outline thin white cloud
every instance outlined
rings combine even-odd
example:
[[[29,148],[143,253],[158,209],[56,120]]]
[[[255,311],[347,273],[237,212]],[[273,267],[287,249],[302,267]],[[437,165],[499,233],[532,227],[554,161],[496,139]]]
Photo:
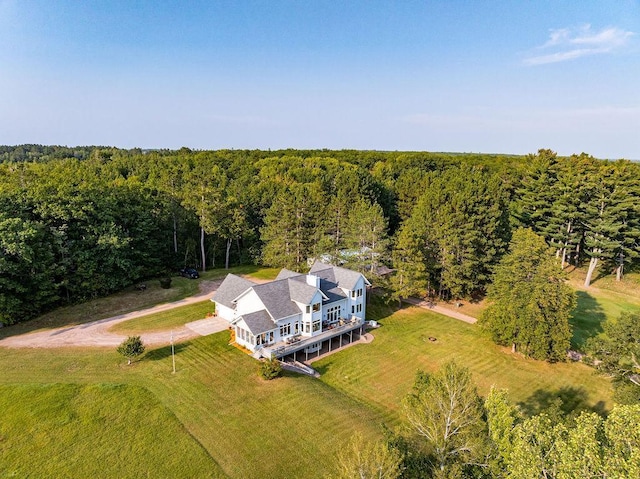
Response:
[[[597,31],[591,29],[591,25],[587,24],[577,29],[564,28],[551,30],[547,42],[533,51],[522,63],[531,66],[562,62],[593,55],[611,53],[624,48],[635,33],[615,27],[610,27]]]

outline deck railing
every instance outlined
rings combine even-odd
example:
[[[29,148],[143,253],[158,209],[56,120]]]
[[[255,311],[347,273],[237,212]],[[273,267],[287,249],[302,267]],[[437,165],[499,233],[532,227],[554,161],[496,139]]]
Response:
[[[336,326],[330,329],[324,329],[321,333],[311,337],[304,337],[296,342],[282,344],[278,343],[272,346],[264,348],[264,353],[268,354],[270,352],[272,356],[282,357],[287,354],[292,353],[310,345],[330,339],[343,333],[351,331],[364,324],[364,320],[355,316],[349,320],[344,320],[344,324]]]

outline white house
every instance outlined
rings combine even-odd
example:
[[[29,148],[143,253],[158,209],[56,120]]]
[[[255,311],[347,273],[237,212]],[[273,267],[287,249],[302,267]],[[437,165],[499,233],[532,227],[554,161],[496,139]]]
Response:
[[[228,275],[213,296],[217,315],[228,321],[234,330],[237,343],[251,351],[267,357],[282,357],[300,352],[306,354],[318,352],[324,347],[331,350],[337,341],[342,345],[343,335],[362,332],[366,311],[366,287],[371,285],[362,274],[343,268],[316,262],[308,274],[302,274],[283,269],[274,281],[258,284],[232,274]]]

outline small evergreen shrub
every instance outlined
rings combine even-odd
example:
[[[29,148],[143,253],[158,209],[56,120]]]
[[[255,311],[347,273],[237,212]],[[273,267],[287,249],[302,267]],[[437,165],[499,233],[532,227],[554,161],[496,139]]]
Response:
[[[117,351],[128,360],[128,364],[131,364],[132,359],[137,357],[144,353],[145,347],[141,340],[140,336],[130,336],[117,347]]]
[[[282,374],[282,367],[279,361],[275,357],[270,359],[266,359],[261,362],[259,370],[259,373],[262,378],[266,380],[270,380],[274,379],[278,377]]]
[[[170,277],[160,278],[160,285],[162,289],[170,289],[172,280]]]

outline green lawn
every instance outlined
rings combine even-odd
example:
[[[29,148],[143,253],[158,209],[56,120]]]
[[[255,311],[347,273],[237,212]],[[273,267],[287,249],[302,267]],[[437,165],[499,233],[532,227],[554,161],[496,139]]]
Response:
[[[258,378],[256,361],[229,345],[227,332],[176,345],[177,374],[171,374],[170,347],[151,350],[130,366],[114,350],[85,348],[0,350],[0,404],[4,419],[0,421],[0,476],[41,477],[66,477],[79,471],[82,476],[130,477],[138,457],[144,457],[140,477],[216,477],[224,475],[231,478],[324,477],[329,473],[337,450],[358,430],[368,438],[381,437],[381,424],[396,425],[402,421],[400,401],[408,392],[418,369],[432,371],[451,358],[469,367],[482,395],[493,385],[509,389],[512,398],[529,413],[536,412],[558,396],[564,399],[566,409],[607,409],[612,406],[610,383],[580,363],[549,364],[526,359],[494,344],[480,334],[477,327],[418,308],[407,308],[397,311],[374,299],[368,310],[370,319],[378,319],[383,326],[373,331],[375,338],[371,344],[357,345],[313,363],[322,374],[321,380],[290,374],[269,383]],[[132,332],[169,327],[185,322],[188,315],[200,316],[206,302],[175,310],[177,315],[147,317],[121,324]],[[581,298],[582,316],[600,314],[598,306],[612,314],[629,301],[593,291],[597,307]],[[176,470],[170,458],[160,467],[158,463],[161,452],[183,459]],[[75,458],[73,473],[69,473],[65,457]],[[257,270],[251,273],[273,278],[273,271]],[[130,449],[111,458],[122,446]]]
[[[136,334],[138,335],[145,332],[161,330],[168,330],[174,327],[181,326],[189,322],[199,320],[205,318],[207,314],[214,311],[214,304],[209,300],[208,300],[157,313],[144,316],[119,323],[110,328],[110,331],[115,333]]]
[[[622,312],[629,312],[640,313],[640,287],[634,287],[630,279],[623,286],[610,280],[598,285],[603,287],[592,286],[586,290],[578,280],[572,280],[571,284],[576,289],[578,302],[577,307],[573,312],[571,321],[574,328],[572,343],[577,349],[582,349],[586,340],[602,331],[602,323],[607,319],[617,319]]]
[[[557,395],[563,398],[566,409],[589,409],[602,410],[611,407],[611,387],[607,380],[595,374],[593,369],[581,364],[571,363],[552,364],[528,359],[513,354],[506,348],[498,347],[479,333],[478,327],[414,307],[394,311],[389,307],[375,303],[368,308],[368,317],[379,320],[383,327],[373,331],[375,338],[373,343],[347,349],[314,363],[314,367],[322,373],[321,381],[357,400],[374,406],[378,412],[392,420],[396,417],[401,399],[410,389],[417,370],[433,371],[445,361],[453,359],[469,367],[482,395],[486,394],[492,385],[509,390],[511,398],[522,405],[527,412],[536,412]],[[437,341],[431,342],[428,337],[435,337]]]
[[[362,431],[366,438],[381,436],[380,423],[382,418],[366,405],[347,396],[318,380],[291,374],[270,382],[258,378],[256,361],[227,344],[229,334],[224,332],[176,346],[177,373],[172,375],[170,349],[165,347],[148,352],[143,359],[129,366],[115,351],[100,349],[63,349],[52,351],[33,349],[16,350],[0,355],[0,384],[33,384],[66,383],[76,385],[122,383],[146,389],[181,422],[184,427],[205,449],[225,474],[232,478],[325,477],[329,472],[336,452],[349,438],[354,431]],[[116,428],[107,428],[103,439],[93,445],[97,455],[109,454],[111,444],[122,444],[122,432]],[[95,406],[99,409],[109,409],[110,402],[119,411],[118,401],[122,399],[133,415],[145,414],[148,405],[138,402],[127,405],[124,397],[109,395]],[[148,437],[136,446],[137,454],[146,455],[156,439]],[[83,458],[84,444],[72,444],[69,452],[81,460],[91,461],[93,456]],[[35,390],[31,392],[33,402],[40,404],[52,400],[45,393]],[[177,440],[175,431],[158,427],[157,434],[166,434],[169,440]],[[3,454],[0,458],[0,469],[7,466]],[[88,429],[86,439],[93,437],[94,432]],[[118,477],[109,470],[106,476]],[[161,474],[152,477],[175,477]],[[28,435],[19,440],[28,441]]]
[[[607,319],[617,319],[622,312],[640,312],[640,273],[628,273],[622,282],[615,281],[615,276],[597,274],[589,289],[583,287],[586,272],[584,268],[577,269],[569,268],[569,283],[577,292],[577,306],[572,313],[570,321],[573,329],[572,347],[582,351],[586,340],[602,331],[602,323]],[[456,308],[452,304],[440,303],[440,305],[474,317],[479,318],[487,305],[486,300],[479,303],[471,303],[464,301],[462,307]]]
[[[144,388],[133,386],[96,384],[88,385],[55,384],[39,385],[25,384],[21,385],[0,385],[0,407],[2,414],[0,425],[0,477],[42,478],[47,477],[104,477],[137,478],[141,477],[202,478],[224,477],[220,469],[201,445],[192,437],[171,412],[158,401],[156,397]]]

